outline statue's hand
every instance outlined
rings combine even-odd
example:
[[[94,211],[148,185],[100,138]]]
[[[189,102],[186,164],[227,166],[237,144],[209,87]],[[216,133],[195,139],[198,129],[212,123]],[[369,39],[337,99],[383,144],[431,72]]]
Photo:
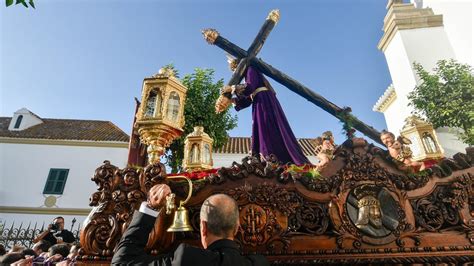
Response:
[[[225,93],[232,93],[232,87],[227,85],[226,85],[221,89],[220,93],[221,95]]]
[[[227,109],[230,105],[232,100],[227,97],[222,95],[217,99],[215,106],[216,113],[220,113]]]
[[[237,84],[239,85],[234,85],[230,88],[232,88],[232,93],[236,95],[242,95],[244,92],[246,88],[246,85],[242,84]]]

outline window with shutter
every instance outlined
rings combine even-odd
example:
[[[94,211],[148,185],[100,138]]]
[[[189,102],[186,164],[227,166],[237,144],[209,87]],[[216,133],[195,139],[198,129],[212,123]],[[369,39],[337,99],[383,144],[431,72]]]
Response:
[[[59,194],[59,195],[63,194],[64,188],[66,183],[69,170],[70,169],[57,169],[51,168],[43,191],[43,194]]]

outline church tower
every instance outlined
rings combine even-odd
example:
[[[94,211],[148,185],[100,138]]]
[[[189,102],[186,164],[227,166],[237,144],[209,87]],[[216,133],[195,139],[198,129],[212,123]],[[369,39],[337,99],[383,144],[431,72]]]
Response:
[[[423,0],[415,0],[411,3],[403,3],[403,0],[389,0],[387,6],[387,13],[384,20],[383,35],[379,42],[378,47],[385,55],[392,81],[387,89],[374,106],[373,110],[384,114],[388,129],[396,135],[399,135],[405,123],[405,119],[411,116],[414,107],[409,106],[408,95],[420,81],[413,67],[413,63],[419,63],[427,70],[431,71],[439,60],[446,59],[457,59],[455,51],[445,28],[442,14],[435,14],[432,8],[423,6]],[[437,128],[436,133],[439,141],[445,152],[445,156],[449,157],[458,152],[464,152],[467,145],[458,140],[454,134],[448,132],[447,128]]]

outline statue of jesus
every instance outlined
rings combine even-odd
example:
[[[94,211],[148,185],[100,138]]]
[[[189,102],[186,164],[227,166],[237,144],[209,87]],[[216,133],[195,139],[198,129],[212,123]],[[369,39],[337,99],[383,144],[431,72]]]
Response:
[[[252,155],[259,155],[268,156],[272,154],[283,164],[289,163],[301,165],[310,163],[302,151],[292,131],[280,104],[276,97],[276,93],[261,72],[250,65],[246,71],[245,80],[245,84],[226,86],[222,89],[221,96],[216,103],[216,112],[221,112],[227,108],[231,101],[234,105],[236,111],[252,106],[252,116],[253,120],[252,137]],[[236,66],[235,62],[230,62],[232,71],[232,65]],[[230,99],[231,95],[235,96]]]

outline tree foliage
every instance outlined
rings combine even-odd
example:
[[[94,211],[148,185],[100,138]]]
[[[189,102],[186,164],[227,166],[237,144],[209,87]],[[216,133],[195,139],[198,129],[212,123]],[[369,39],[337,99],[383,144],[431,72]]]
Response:
[[[456,132],[459,138],[470,145],[474,145],[474,78],[472,68],[468,65],[461,64],[453,60],[440,60],[434,69],[434,73],[430,73],[424,69],[420,64],[414,63],[414,67],[418,75],[421,80],[421,84],[417,86],[409,95],[410,105],[416,108],[415,113],[424,115],[435,128],[442,127],[462,128],[462,131]]]
[[[193,74],[188,74],[182,79],[182,83],[188,88],[184,110],[185,119],[184,132],[181,137],[175,140],[167,149],[165,156],[168,164],[174,173],[178,172],[182,170],[182,163],[184,155],[184,141],[186,136],[193,131],[193,126],[203,126],[206,133],[214,140],[213,147],[215,149],[224,145],[228,137],[227,131],[236,127],[237,123],[237,117],[230,114],[230,110],[217,114],[215,112],[215,103],[220,94],[220,90],[224,85],[222,79],[214,83],[214,70],[196,68]],[[172,65],[167,68],[175,69]]]
[[[26,0],[16,0],[15,5],[21,4],[25,7],[28,8],[30,6],[34,8],[35,8],[35,5],[33,0],[29,0],[27,4]],[[7,7],[13,4],[14,2],[14,0],[6,0],[6,7]]]

